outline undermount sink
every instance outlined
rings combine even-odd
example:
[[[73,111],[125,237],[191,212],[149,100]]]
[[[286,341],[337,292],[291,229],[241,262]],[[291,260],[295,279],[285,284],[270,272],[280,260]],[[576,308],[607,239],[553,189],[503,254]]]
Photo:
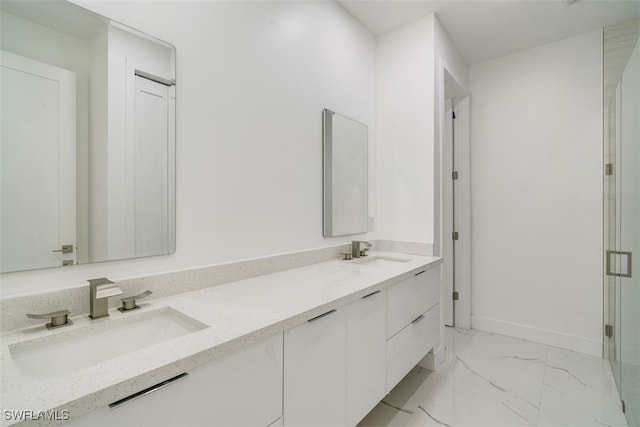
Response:
[[[17,343],[9,346],[10,353],[16,366],[27,375],[38,378],[52,378],[88,367],[92,365],[195,332],[208,326],[171,308],[164,308],[150,312],[141,312],[135,317],[114,318],[118,315],[113,313],[111,318],[100,323],[62,332],[57,335],[53,335],[45,342],[39,339]]]
[[[379,267],[391,265],[396,265],[399,263],[404,263],[410,261],[409,259],[399,258],[389,256],[375,255],[373,256],[369,256],[353,260],[353,263]]]

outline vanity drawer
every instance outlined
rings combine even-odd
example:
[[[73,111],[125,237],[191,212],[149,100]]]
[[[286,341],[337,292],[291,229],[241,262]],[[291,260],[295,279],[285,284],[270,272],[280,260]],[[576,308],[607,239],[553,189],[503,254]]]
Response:
[[[388,289],[387,310],[388,315],[387,326],[387,339],[391,338],[421,314],[425,312],[435,305],[439,303],[440,295],[440,265],[420,271],[409,278]]]
[[[387,341],[386,352],[386,391],[387,393],[396,386],[401,379],[432,349],[439,344],[439,304],[422,315],[424,317],[419,316],[412,322],[392,338]]]

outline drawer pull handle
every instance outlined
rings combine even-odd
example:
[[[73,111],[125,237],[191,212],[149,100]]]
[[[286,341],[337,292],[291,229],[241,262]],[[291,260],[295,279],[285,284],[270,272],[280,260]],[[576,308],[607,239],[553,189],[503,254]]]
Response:
[[[381,292],[382,291],[379,290],[375,291],[362,297],[362,299],[365,299],[377,294]]]
[[[313,318],[308,320],[308,322],[313,322],[331,314],[337,311],[338,310],[334,309],[327,312],[317,316]]]
[[[127,403],[132,401],[143,397],[169,385],[175,382],[188,376],[188,373],[185,372],[183,373],[152,386],[119,400],[108,405],[111,410],[113,410]]]
[[[417,276],[426,272],[426,270],[423,270],[423,271],[416,273],[415,276]]]
[[[415,324],[416,324],[421,321],[421,320],[425,318],[425,316],[423,315],[421,315],[419,316],[410,323]]]

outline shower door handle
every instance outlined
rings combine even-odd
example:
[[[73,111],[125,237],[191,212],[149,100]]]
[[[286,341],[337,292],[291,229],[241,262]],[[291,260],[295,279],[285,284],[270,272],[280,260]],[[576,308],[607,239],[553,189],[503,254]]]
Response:
[[[625,251],[615,251],[607,250],[606,255],[606,273],[608,276],[612,276],[630,278],[632,277],[632,253]],[[626,273],[612,271],[613,264],[611,261],[611,255],[616,255],[625,256],[627,261],[626,266]]]

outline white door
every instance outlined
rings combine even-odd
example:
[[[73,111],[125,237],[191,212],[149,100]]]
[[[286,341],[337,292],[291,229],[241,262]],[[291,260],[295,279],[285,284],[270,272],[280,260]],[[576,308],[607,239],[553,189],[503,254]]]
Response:
[[[444,192],[443,203],[443,211],[444,215],[443,222],[443,266],[444,296],[444,321],[446,326],[454,326],[454,307],[455,303],[452,298],[453,293],[455,290],[455,242],[452,238],[452,234],[455,229],[454,181],[451,174],[455,170],[454,161],[454,100],[448,97],[445,101],[444,136],[443,159],[443,188]]]
[[[76,167],[75,94],[75,73],[0,50],[0,100],[1,104],[0,174],[1,214],[0,272],[4,272],[58,266],[63,265],[63,260],[75,263],[76,249],[76,217],[75,182]],[[73,253],[61,253],[62,245],[71,245]]]
[[[160,255],[168,253],[168,152],[169,148],[168,125],[170,87],[146,78],[135,76],[135,107],[133,153],[133,223],[135,252],[136,256]]]

